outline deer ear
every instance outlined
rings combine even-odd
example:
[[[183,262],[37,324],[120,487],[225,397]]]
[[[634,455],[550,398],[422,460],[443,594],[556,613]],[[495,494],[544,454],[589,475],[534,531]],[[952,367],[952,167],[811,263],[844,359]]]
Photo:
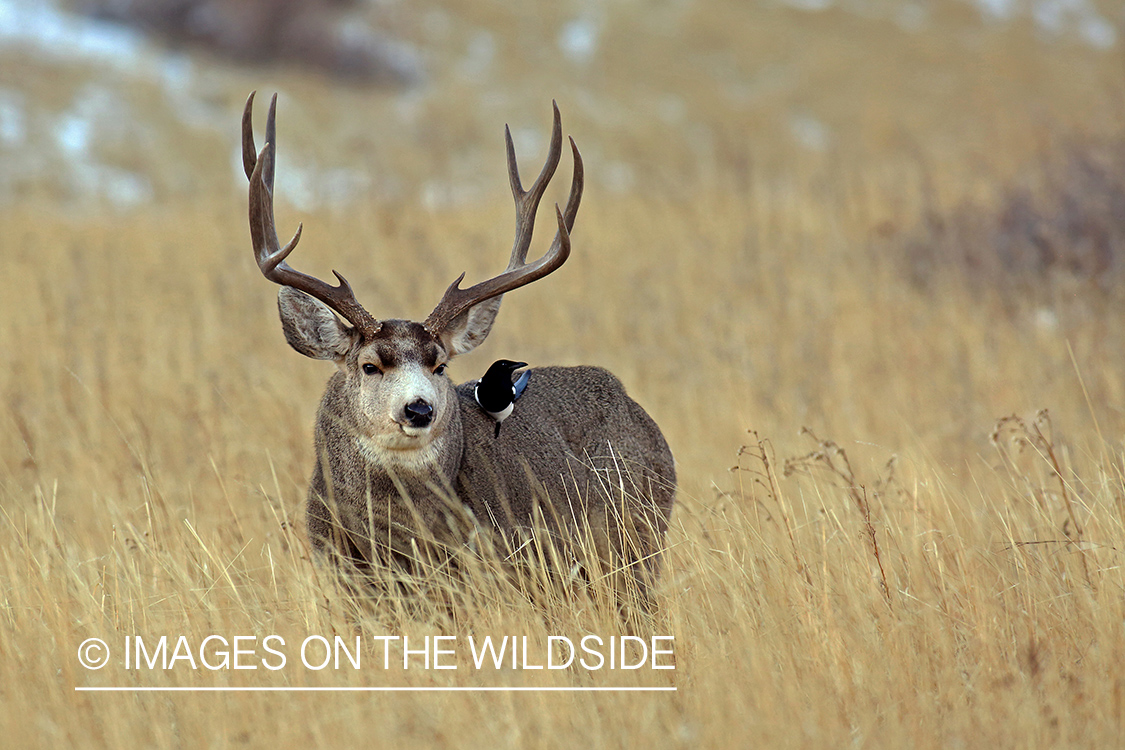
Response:
[[[286,340],[296,351],[310,358],[342,362],[358,336],[357,330],[342,323],[328,307],[307,294],[287,286],[282,286],[278,295],[279,312]]]
[[[471,307],[448,324],[442,335],[443,342],[452,357],[470,352],[482,343],[489,334],[496,318],[503,294]]]

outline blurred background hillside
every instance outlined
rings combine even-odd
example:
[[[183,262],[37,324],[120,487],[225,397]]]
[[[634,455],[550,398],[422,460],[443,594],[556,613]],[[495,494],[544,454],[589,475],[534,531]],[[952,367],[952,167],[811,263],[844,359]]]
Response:
[[[795,162],[884,171],[902,160],[939,164],[969,177],[1005,175],[1037,152],[1057,133],[1115,133],[1121,120],[1122,8],[1109,0],[682,0],[526,3],[484,1],[172,0],[0,0],[0,201],[10,204],[36,194],[76,207],[128,210],[181,197],[242,190],[236,155],[239,106],[250,89],[282,91],[280,194],[300,208],[371,206],[387,200],[417,201],[433,209],[492,202],[504,194],[501,128],[508,121],[529,160],[544,143],[550,98],[559,100],[567,130],[578,135],[588,161],[593,199],[610,192],[681,198],[703,188],[743,189],[760,176],[790,181]]]

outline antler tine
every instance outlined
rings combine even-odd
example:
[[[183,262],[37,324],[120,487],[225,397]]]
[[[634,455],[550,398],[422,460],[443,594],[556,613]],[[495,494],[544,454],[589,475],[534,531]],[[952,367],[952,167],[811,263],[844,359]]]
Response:
[[[581,200],[584,186],[584,168],[582,158],[572,137],[569,139],[572,150],[574,164],[572,182],[565,211],[564,212],[566,229],[568,233],[572,229]]]
[[[253,135],[252,120],[252,112],[254,99],[256,94],[256,90],[249,94],[244,110],[242,121],[242,153],[244,170],[249,180],[257,161],[256,155],[257,151]],[[266,144],[272,144],[276,147],[276,114],[277,94],[272,95],[267,117],[266,134]],[[272,162],[263,174],[263,179],[267,187],[272,194],[274,183],[274,172]]]
[[[552,100],[553,110],[553,127],[550,145],[546,161],[539,175],[527,191],[522,188],[514,146],[509,127],[505,125],[506,156],[511,189],[516,206],[516,233],[508,270],[514,269],[526,262],[526,257],[532,237],[535,218],[542,197],[557,168],[561,155],[562,134],[560,113],[556,102]]]
[[[246,102],[242,119],[242,157],[244,169],[247,178],[251,180],[257,160],[257,150],[254,139],[252,125],[252,112],[254,99],[256,94],[256,90],[250,93]]]
[[[464,273],[449,286],[442,299],[424,323],[424,327],[434,335],[439,335],[453,320],[475,305],[530,283],[549,274],[561,266],[569,256],[571,246],[569,233],[573,225],[581,199],[584,183],[584,170],[580,154],[572,138],[570,139],[574,160],[574,171],[565,213],[556,206],[559,229],[547,253],[536,262],[527,265],[526,256],[531,240],[535,215],[548,182],[556,170],[561,154],[561,119],[557,105],[553,101],[554,123],[551,144],[546,162],[538,177],[527,191],[522,190],[510,131],[506,127],[506,142],[510,184],[516,205],[516,237],[508,268],[498,276],[463,290],[458,287],[464,277]]]
[[[537,261],[507,271],[493,278],[465,289],[460,289],[459,285],[465,274],[461,274],[447,289],[442,299],[423,325],[433,335],[437,336],[457,317],[475,305],[542,278],[561,267],[569,256],[571,249],[570,238],[563,213],[556,203],[558,232],[548,252]]]
[[[260,153],[255,156],[251,120],[254,93],[250,93],[243,118],[243,164],[249,176],[249,219],[252,242],[257,262],[264,276],[277,284],[291,287],[310,295],[338,313],[369,338],[377,333],[381,324],[358,303],[350,286],[343,276],[333,271],[340,284],[335,286],[295,270],[284,261],[298,244],[304,225],[299,225],[293,237],[284,247],[280,247],[274,220],[273,201],[276,95],[272,99],[267,122],[266,134],[267,140]]]

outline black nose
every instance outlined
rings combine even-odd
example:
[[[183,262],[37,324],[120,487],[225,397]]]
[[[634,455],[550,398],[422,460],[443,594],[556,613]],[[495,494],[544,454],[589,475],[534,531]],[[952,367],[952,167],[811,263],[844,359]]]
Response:
[[[420,428],[428,426],[432,420],[433,414],[433,408],[430,404],[420,399],[405,406],[404,410],[406,419],[411,426]]]

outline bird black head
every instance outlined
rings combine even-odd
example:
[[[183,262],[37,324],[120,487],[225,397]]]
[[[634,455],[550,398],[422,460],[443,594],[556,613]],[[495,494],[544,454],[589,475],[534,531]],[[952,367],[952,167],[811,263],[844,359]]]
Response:
[[[482,379],[490,381],[496,379],[501,379],[506,375],[509,383],[511,380],[511,374],[520,368],[527,367],[527,363],[523,362],[517,362],[504,359],[501,359],[494,362],[489,368]]]

